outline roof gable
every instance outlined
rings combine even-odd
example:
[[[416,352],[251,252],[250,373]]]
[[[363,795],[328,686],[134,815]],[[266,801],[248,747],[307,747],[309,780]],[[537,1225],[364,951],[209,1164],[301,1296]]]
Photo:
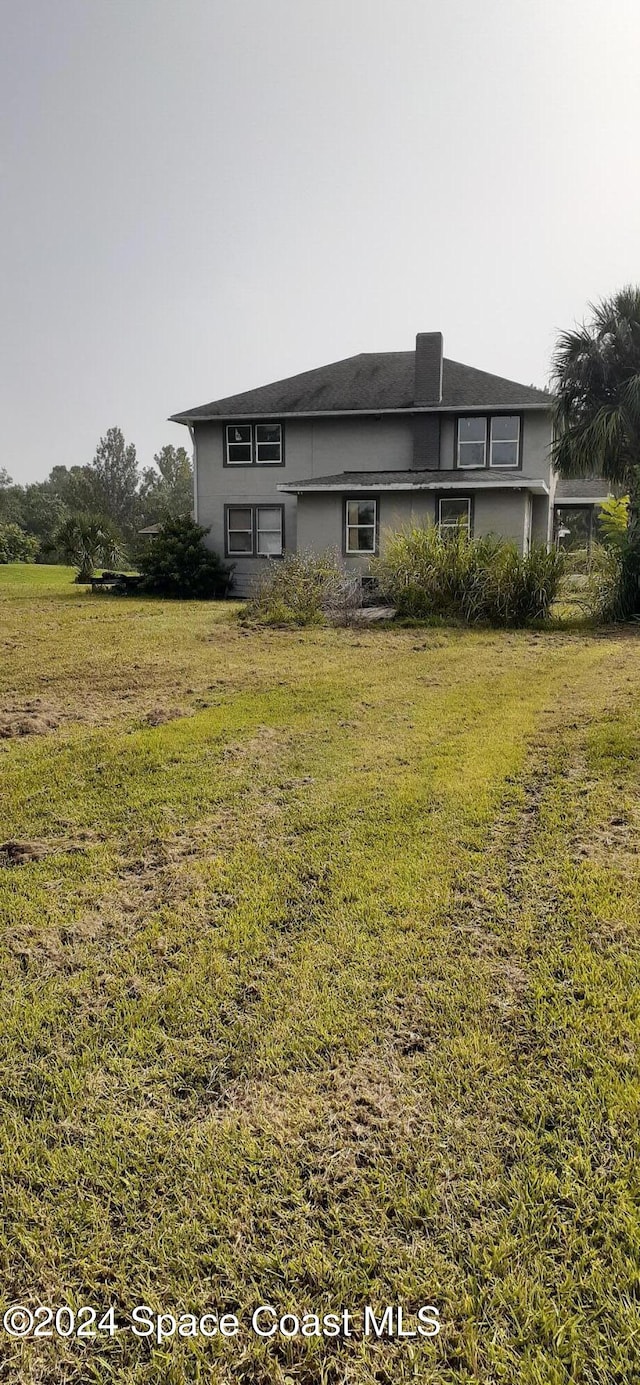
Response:
[[[226,417],[337,413],[373,413],[419,409],[429,412],[429,408],[414,405],[415,354],[414,350],[405,352],[364,353],[241,393],[225,397],[172,416],[172,421],[189,422]],[[441,411],[481,407],[516,409],[550,407],[553,398],[546,392],[444,358],[442,403],[436,407]]]

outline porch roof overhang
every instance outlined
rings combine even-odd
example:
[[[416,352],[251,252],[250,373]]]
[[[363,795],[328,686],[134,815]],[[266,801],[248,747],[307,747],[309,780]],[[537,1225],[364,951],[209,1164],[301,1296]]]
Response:
[[[513,475],[480,475],[465,471],[453,470],[449,472],[438,471],[355,472],[281,483],[276,486],[279,492],[298,495],[330,493],[440,491],[450,491],[454,490],[479,492],[510,491],[527,491],[533,494],[549,496],[549,485],[544,479],[526,476],[519,472]]]
[[[611,498],[611,494],[598,496],[588,495],[560,496],[556,494],[553,505],[557,508],[565,508],[578,507],[583,508],[591,506],[593,507],[603,505]]]

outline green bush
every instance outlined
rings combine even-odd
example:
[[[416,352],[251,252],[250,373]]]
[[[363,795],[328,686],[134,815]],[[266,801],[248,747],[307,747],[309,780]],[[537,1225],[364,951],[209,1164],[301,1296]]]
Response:
[[[400,615],[411,618],[445,617],[461,620],[467,624],[484,623],[500,626],[517,626],[546,617],[556,596],[563,567],[563,557],[555,550],[548,551],[544,545],[533,546],[527,556],[521,556],[516,545],[491,536],[474,540],[461,528],[443,535],[435,526],[425,526],[397,533],[387,539],[384,556],[373,565],[381,591],[397,608]]]
[[[229,592],[232,582],[232,568],[205,546],[204,540],[209,530],[198,525],[189,517],[167,519],[158,535],[150,540],[138,556],[137,567],[143,578],[142,591],[167,597],[186,598],[222,598]]]
[[[19,562],[35,562],[39,551],[39,541],[35,536],[28,534],[16,523],[5,523],[0,525],[0,564]]]
[[[593,564],[583,598],[583,606],[590,616],[599,622],[605,623],[625,621],[639,610],[637,557],[626,540],[623,544],[600,545],[594,551],[596,560]]]
[[[291,625],[306,626],[324,623],[328,616],[343,616],[354,603],[360,604],[359,582],[345,573],[337,553],[328,551],[318,554],[312,552],[300,551],[272,561],[256,579],[243,618],[269,625]]]

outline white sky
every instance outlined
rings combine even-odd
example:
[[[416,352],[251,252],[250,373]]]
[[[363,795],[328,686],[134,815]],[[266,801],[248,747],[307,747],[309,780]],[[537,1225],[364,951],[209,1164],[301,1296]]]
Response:
[[[545,384],[556,331],[583,317],[588,303],[640,277],[640,180],[638,173],[640,5],[634,0],[241,0],[0,0],[2,124],[0,461],[17,480],[39,479],[55,464],[91,461],[99,436],[117,423],[145,465],[163,442],[189,443],[186,430],[165,421],[168,413],[358,352],[412,348],[417,330],[443,330],[446,356],[529,383]]]

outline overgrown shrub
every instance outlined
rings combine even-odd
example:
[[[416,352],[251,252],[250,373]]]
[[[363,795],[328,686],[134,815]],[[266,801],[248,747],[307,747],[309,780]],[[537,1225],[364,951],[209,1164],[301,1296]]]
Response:
[[[384,556],[376,561],[374,568],[383,594],[392,601],[401,615],[412,618],[447,617],[461,620],[468,624],[481,623],[503,626],[517,626],[546,617],[557,592],[563,568],[563,557],[555,550],[548,551],[544,545],[533,546],[526,557],[520,554],[515,544],[492,537],[470,539],[462,527],[443,535],[435,526],[424,526],[397,533],[387,539]]]
[[[635,615],[640,608],[637,559],[627,541],[607,547],[601,545],[594,549],[595,558],[583,596],[582,604],[586,612],[596,621],[604,623],[623,621]]]
[[[177,598],[222,598],[229,592],[232,582],[232,568],[205,546],[204,540],[209,530],[198,525],[189,516],[166,520],[161,530],[138,555],[137,568],[144,578],[140,589],[148,593]]]
[[[291,625],[306,626],[323,623],[329,618],[346,624],[353,612],[361,603],[359,578],[346,572],[337,553],[330,550],[320,554],[304,551],[288,554],[281,559],[271,560],[268,566],[256,579],[243,618],[269,625]]]
[[[39,541],[35,536],[28,534],[16,523],[5,523],[0,525],[0,564],[19,562],[35,562],[39,551]]]

